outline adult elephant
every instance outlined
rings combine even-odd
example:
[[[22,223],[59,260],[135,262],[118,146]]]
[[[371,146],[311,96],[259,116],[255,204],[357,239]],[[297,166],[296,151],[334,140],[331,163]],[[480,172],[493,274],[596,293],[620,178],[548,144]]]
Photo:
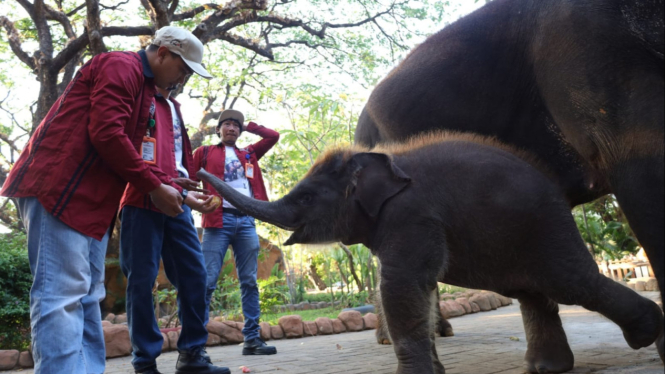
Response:
[[[609,193],[614,193],[631,226],[648,255],[656,276],[662,297],[665,277],[664,238],[664,43],[663,0],[570,0],[550,1],[528,0],[495,0],[430,37],[410,53],[373,91],[359,119],[355,140],[362,145],[372,146],[380,142],[405,140],[415,134],[440,129],[474,132],[495,137],[502,141],[535,154],[551,169],[571,206],[587,202]],[[662,335],[657,347],[663,359]]]

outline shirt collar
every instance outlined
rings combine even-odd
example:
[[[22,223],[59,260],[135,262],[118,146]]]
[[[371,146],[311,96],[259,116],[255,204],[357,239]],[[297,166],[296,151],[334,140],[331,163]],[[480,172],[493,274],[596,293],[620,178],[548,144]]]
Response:
[[[146,77],[150,78],[154,78],[154,74],[148,62],[147,54],[146,54],[145,50],[141,50],[137,53],[141,56],[143,68],[143,73]]]

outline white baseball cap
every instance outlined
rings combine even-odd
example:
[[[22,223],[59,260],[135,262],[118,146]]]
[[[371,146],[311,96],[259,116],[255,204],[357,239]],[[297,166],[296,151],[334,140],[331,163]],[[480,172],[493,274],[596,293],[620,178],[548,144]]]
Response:
[[[180,56],[187,65],[197,74],[207,79],[213,78],[202,65],[203,51],[203,45],[200,40],[187,30],[181,28],[170,26],[165,26],[158,30],[152,43],[154,45],[167,47],[170,51]]]

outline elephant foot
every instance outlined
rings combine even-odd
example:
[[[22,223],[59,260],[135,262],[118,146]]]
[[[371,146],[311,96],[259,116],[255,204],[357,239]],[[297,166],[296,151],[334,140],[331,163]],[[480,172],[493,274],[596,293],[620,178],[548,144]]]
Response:
[[[376,334],[375,334],[377,341],[378,344],[383,345],[389,345],[393,344],[388,333],[382,329],[380,328],[376,330]]]
[[[537,373],[541,374],[546,373],[560,373],[572,370],[574,365],[574,356],[567,343],[565,346],[557,347],[549,346],[545,346],[538,348],[529,347],[525,357],[527,373]]]
[[[629,346],[634,349],[638,349],[646,347],[656,342],[662,360],[663,357],[663,315],[659,306],[653,302],[649,302],[649,309],[645,310],[642,316],[634,320],[635,322],[627,326],[621,326],[624,337]]]
[[[454,333],[452,327],[447,327],[441,332],[440,332],[442,337],[450,337],[454,336]]]

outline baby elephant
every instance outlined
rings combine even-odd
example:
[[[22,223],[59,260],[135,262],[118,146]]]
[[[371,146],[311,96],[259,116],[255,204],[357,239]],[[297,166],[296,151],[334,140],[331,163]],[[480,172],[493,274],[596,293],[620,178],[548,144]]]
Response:
[[[540,167],[527,156],[492,140],[470,135],[437,133],[417,138],[407,143],[369,150],[354,148],[332,150],[320,157],[302,181],[288,194],[278,201],[270,203],[248,198],[202,170],[196,175],[212,184],[226,200],[242,211],[257,218],[294,232],[284,244],[342,242],[348,245],[358,243],[366,244],[380,260],[382,304],[398,361],[397,373],[445,373],[437,355],[431,327],[435,322],[431,309],[436,307],[432,295],[438,281],[463,287],[490,290],[519,300],[528,344],[525,358],[527,371],[543,373],[565,372],[573,368],[574,359],[558,314],[558,304],[576,304],[600,313],[619,325],[629,346],[635,349],[651,345],[663,331],[663,313],[655,303],[600,274],[579,233],[563,195]]]

